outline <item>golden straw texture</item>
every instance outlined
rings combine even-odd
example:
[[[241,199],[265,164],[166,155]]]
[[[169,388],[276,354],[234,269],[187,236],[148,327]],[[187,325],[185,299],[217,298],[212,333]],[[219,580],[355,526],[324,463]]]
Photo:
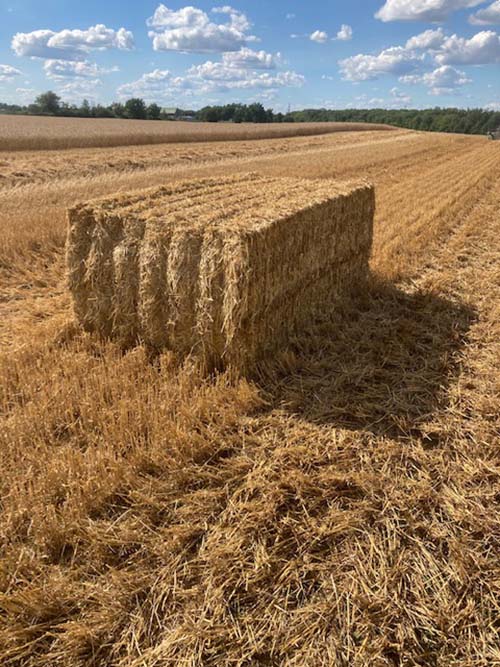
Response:
[[[82,204],[70,210],[67,254],[69,279],[76,317],[86,330],[117,339],[126,347],[139,341],[156,351],[167,347],[182,356],[192,353],[206,369],[230,366],[244,371],[283,346],[319,310],[346,291],[364,282],[371,250],[374,209],[374,189],[366,183],[342,183],[286,178],[264,178],[252,173],[224,178],[190,181]]]

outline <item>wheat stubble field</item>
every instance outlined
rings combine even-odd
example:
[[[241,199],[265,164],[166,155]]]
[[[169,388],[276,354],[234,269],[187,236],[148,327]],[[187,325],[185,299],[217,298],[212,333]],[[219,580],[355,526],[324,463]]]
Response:
[[[227,142],[1,153],[0,206],[0,468],[0,664],[10,667],[286,666],[290,667],[427,665],[484,667],[500,663],[500,462],[499,458],[500,296],[500,145],[480,138],[393,130]],[[265,175],[310,178],[365,178],[376,185],[377,208],[369,290],[311,322],[309,328],[254,378],[236,380],[225,374],[203,379],[189,363],[179,367],[167,352],[152,364],[141,347],[125,352],[74,327],[64,277],[65,208],[81,200],[197,176],[223,176],[251,171]]]

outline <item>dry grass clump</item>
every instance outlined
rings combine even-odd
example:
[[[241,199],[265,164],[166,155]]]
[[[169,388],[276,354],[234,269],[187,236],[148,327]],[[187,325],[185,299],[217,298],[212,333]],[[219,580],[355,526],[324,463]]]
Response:
[[[323,310],[349,288],[360,287],[366,276],[371,246],[375,203],[373,187],[363,184],[264,178],[253,175],[197,180],[81,205],[69,210],[68,258],[69,280],[76,317],[86,330],[113,337],[126,346],[140,341],[156,351],[167,347],[182,355],[193,354],[207,368],[232,366],[243,371],[281,347],[319,310]]]
[[[106,147],[150,144],[245,140],[329,134],[329,133],[383,130],[394,130],[393,126],[365,123],[276,123],[272,124],[184,122],[151,121],[116,119],[95,119],[5,115],[0,115],[0,151],[29,150],[56,150],[80,147]]]

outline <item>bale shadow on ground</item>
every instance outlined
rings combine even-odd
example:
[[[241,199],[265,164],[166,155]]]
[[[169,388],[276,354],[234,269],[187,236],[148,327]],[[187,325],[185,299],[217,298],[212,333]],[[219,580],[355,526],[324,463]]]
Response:
[[[281,364],[273,365],[273,370],[267,373],[261,386],[272,409],[281,409],[317,424],[327,424],[396,437],[412,436],[419,431],[419,424],[428,420],[437,409],[446,405],[447,389],[458,372],[458,352],[465,343],[468,330],[477,316],[472,308],[431,293],[408,293],[393,286],[373,283],[365,293],[336,304],[335,309],[310,325],[282,356]]]

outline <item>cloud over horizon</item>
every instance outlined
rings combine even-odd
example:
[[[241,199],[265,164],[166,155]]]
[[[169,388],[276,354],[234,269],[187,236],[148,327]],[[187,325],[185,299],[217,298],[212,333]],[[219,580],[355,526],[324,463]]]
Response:
[[[9,65],[0,64],[0,82],[8,81],[12,81],[16,77],[22,75],[22,72],[18,69]]]
[[[484,0],[386,0],[385,4],[376,12],[375,17],[385,22],[396,21],[417,21],[440,22],[445,20],[449,15],[458,10],[472,8],[484,2]]]
[[[481,100],[484,105],[498,98],[498,65],[500,61],[500,36],[493,26],[500,23],[500,0],[366,0],[367,14],[361,18],[356,8],[348,5],[329,15],[311,2],[291,12],[272,13],[249,0],[240,0],[237,9],[231,5],[170,5],[167,0],[153,2],[149,12],[130,14],[130,27],[109,28],[114,7],[117,27],[122,25],[119,0],[110,0],[105,23],[94,16],[95,24],[88,27],[88,12],[39,11],[40,30],[22,31],[24,18],[16,12],[9,14],[12,53],[7,52],[0,68],[0,82],[8,97],[16,99],[15,89],[42,89],[50,80],[59,94],[91,94],[111,100],[116,94],[182,101],[194,99],[207,103],[228,102],[232,96],[239,100],[280,98],[281,109],[300,99],[304,106],[329,98],[328,82],[335,82],[335,97],[345,104],[362,96],[367,102],[408,105],[410,99],[424,103],[428,93],[437,97],[460,94],[470,84],[483,91]],[[22,71],[9,62],[11,53],[27,61]],[[408,31],[410,22],[422,22],[421,30]],[[53,29],[46,28],[45,18],[56,23]],[[378,21],[392,24],[386,30]],[[290,36],[290,20],[296,32]]]
[[[56,79],[95,79],[100,76],[107,73],[119,71],[117,67],[109,68],[98,67],[98,65],[87,60],[81,61],[70,61],[49,59],[44,62],[43,68],[45,73],[48,78]]]
[[[470,17],[469,18],[469,22],[474,25],[500,25],[500,0],[497,0],[489,6],[483,9],[481,9]]]
[[[375,80],[385,75],[398,76],[401,83],[408,84],[421,83],[429,88],[432,95],[447,95],[456,94],[461,87],[473,81],[464,72],[453,67],[458,65],[463,66],[492,65],[500,62],[500,36],[493,31],[478,32],[469,39],[453,34],[448,37],[441,27],[436,29],[429,29],[408,39],[404,46],[394,46],[375,54],[358,54],[339,61],[340,71],[345,80],[355,82]]]
[[[216,7],[211,10],[213,14],[226,17],[226,21],[220,22],[212,21],[206,12],[191,6],[184,7],[178,10],[172,10],[161,3],[146,23],[152,29],[148,33],[155,51],[174,51],[200,53],[218,53],[238,50],[249,43],[259,41],[256,36],[249,34],[251,24],[245,14],[229,6]]]
[[[280,53],[273,54],[262,51],[255,51],[243,46],[240,51],[223,53],[220,61],[208,60],[201,64],[192,66],[181,76],[175,76],[168,70],[157,69],[143,74],[139,79],[122,85],[119,89],[119,95],[123,97],[129,95],[142,96],[151,101],[155,96],[159,99],[170,99],[173,93],[188,95],[203,93],[226,92],[233,90],[271,91],[285,87],[301,87],[305,81],[303,76],[293,71],[276,71],[282,62]]]
[[[85,30],[75,29],[65,29],[58,32],[50,30],[36,30],[29,33],[17,33],[12,37],[11,47],[16,55],[33,58],[67,60],[71,61],[84,59],[85,55],[93,51],[102,51],[111,49],[130,50],[134,47],[133,33],[122,27],[117,30],[108,28],[103,24],[97,24]]]

